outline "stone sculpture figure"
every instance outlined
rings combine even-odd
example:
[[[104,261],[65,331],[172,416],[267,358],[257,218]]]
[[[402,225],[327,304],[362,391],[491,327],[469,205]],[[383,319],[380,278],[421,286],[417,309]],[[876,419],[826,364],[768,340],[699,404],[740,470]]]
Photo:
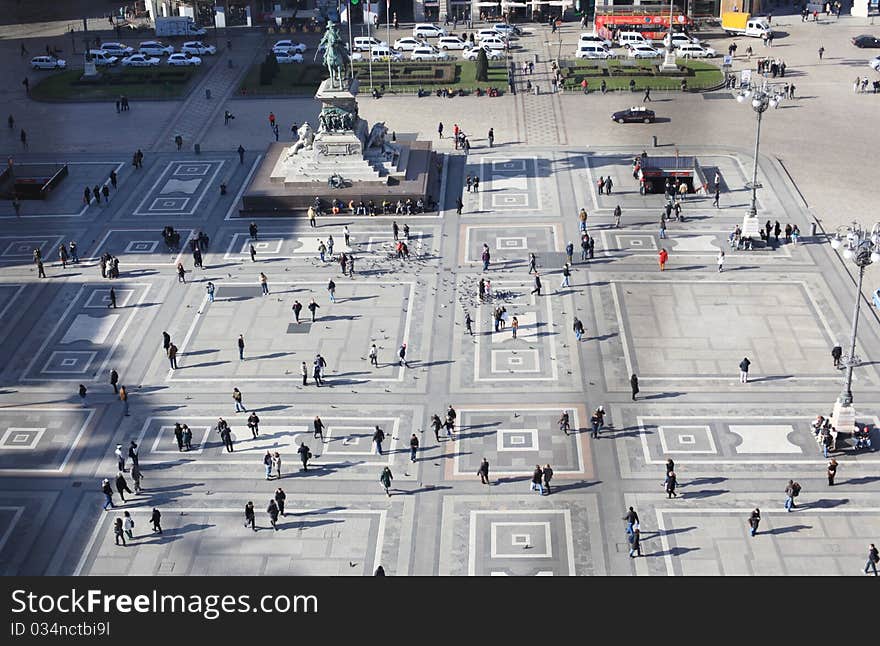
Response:
[[[298,140],[290,150],[289,156],[294,155],[301,150],[307,149],[311,149],[315,138],[315,134],[309,123],[307,121],[302,124],[298,130]]]
[[[330,22],[322,38],[318,51],[323,50],[323,61],[327,68],[330,76],[331,87],[343,89],[345,76],[349,61],[349,55],[344,42],[340,39],[338,29],[335,23]]]
[[[367,148],[376,147],[384,150],[385,142],[385,136],[387,132],[384,122],[376,122],[371,129],[367,141],[366,146]]]

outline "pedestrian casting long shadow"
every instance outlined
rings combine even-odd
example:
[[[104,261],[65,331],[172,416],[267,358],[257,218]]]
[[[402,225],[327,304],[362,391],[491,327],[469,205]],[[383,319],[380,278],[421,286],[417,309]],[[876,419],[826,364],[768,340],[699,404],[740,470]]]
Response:
[[[186,357],[207,354],[215,353],[221,351],[218,349],[205,349],[203,350],[189,351],[177,354],[180,357]]]
[[[699,486],[713,484],[720,484],[728,479],[725,477],[700,477],[678,486],[680,487],[695,486]]]
[[[790,533],[794,532],[798,532],[803,529],[812,529],[812,526],[804,525],[794,525],[786,527],[782,527],[764,531],[759,533],[774,535]]]
[[[723,489],[709,489],[693,492],[681,493],[679,498],[686,499],[700,499],[722,495],[729,492],[729,490]]]
[[[263,407],[259,408],[260,412],[268,412],[273,411],[286,410],[292,406],[286,405],[275,405],[273,406]],[[270,435],[266,437],[273,437]],[[262,435],[259,437],[263,437]]]
[[[775,381],[779,380],[790,379],[794,377],[794,375],[776,375],[772,376],[768,376],[755,378],[749,378],[748,383],[756,383],[764,381]]]
[[[229,363],[231,362],[228,360],[223,360],[221,361],[206,362],[190,365],[179,365],[176,370],[212,367]]]
[[[132,544],[139,546],[148,545],[164,545],[181,539],[186,535],[194,532],[207,530],[215,527],[217,525],[204,523],[200,524],[191,523],[177,528],[164,528],[162,534],[155,534],[150,536],[148,540],[138,540]]]
[[[641,536],[643,540],[647,540],[649,538],[670,536],[681,533],[685,533],[697,529],[696,525],[688,527],[676,528],[667,530],[645,531],[641,531]]]
[[[681,396],[687,393],[676,391],[671,391],[669,392],[655,393],[655,394],[639,397],[639,400],[647,400],[660,399],[671,398]]]
[[[151,463],[147,466],[149,471],[154,471],[171,469],[175,467],[195,463],[195,459],[180,458],[173,460]],[[207,448],[213,445],[207,443],[203,446]],[[199,446],[193,445],[195,450],[197,450]],[[213,446],[223,446],[219,443]]]
[[[353,321],[362,318],[360,314],[355,314],[351,315],[325,315],[321,317],[321,322],[336,321]]]
[[[338,505],[330,507],[326,507],[314,510],[310,510],[301,512],[296,512],[288,513],[287,516],[292,516],[299,517],[322,514],[329,513],[336,511],[340,511],[348,508]]]
[[[272,359],[283,357],[295,354],[294,352],[277,352],[269,354],[252,357],[246,357],[247,360],[251,360]]]
[[[869,484],[875,482],[880,481],[880,477],[876,476],[866,476],[859,478],[852,478],[838,484],[845,484],[858,485]]]
[[[847,504],[851,501],[846,498],[842,499],[821,499],[811,502],[798,504],[797,509],[829,508],[835,508]]]
[[[427,368],[436,366],[443,365],[451,364],[455,362],[454,360],[440,360],[423,363],[418,360],[409,360],[408,362],[410,368]]]
[[[601,438],[614,439],[629,437],[638,437],[642,435],[651,435],[654,431],[638,426],[632,426],[619,429],[615,429],[612,425],[607,425],[602,429]]]
[[[296,520],[284,523],[275,523],[279,530],[290,529],[297,529],[304,530],[332,524],[345,523],[343,519],[326,518],[328,519],[318,519],[309,521],[303,520]],[[265,528],[261,526],[257,526],[258,529],[271,529],[271,527]]]
[[[472,452],[468,451],[469,452],[457,451],[459,452],[447,453],[434,457],[433,460],[440,460],[446,458],[453,458],[457,457],[462,456],[472,455]]]
[[[584,489],[598,485],[602,483],[602,481],[592,481],[580,480],[582,481],[569,482],[559,485],[561,484],[551,483],[551,491],[555,493],[580,489]]]
[[[407,490],[393,488],[390,490],[398,495],[412,495],[420,493],[452,489],[452,487],[447,485],[426,485],[415,489]]]
[[[359,301],[373,299],[378,298],[378,295],[374,294],[375,295],[354,296],[348,297],[344,299],[339,299],[343,302],[355,301]]]
[[[700,550],[701,548],[697,547],[693,548],[677,546],[664,551],[652,553],[645,553],[644,556],[647,557],[680,556],[691,552]]]
[[[176,492],[197,487],[204,486],[204,483],[186,483],[188,484],[172,485],[162,487],[158,487],[146,489],[142,489],[143,494],[151,495],[159,493],[172,492]]]

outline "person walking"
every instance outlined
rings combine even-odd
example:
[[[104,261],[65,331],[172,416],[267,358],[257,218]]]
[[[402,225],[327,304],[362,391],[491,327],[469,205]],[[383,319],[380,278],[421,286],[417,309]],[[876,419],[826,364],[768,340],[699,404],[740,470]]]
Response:
[[[231,430],[227,422],[221,417],[218,421],[217,428],[227,452],[234,452],[233,442],[231,436]]]
[[[789,512],[796,507],[794,500],[799,494],[801,489],[800,484],[790,479],[784,491],[786,497],[784,505],[785,509]]]
[[[302,471],[308,471],[307,464],[308,464],[308,460],[312,458],[312,454],[308,446],[302,440],[300,446],[297,450],[297,452],[300,456],[302,464]]]
[[[494,128],[490,127],[487,137],[489,143],[489,147],[492,148],[494,144],[495,135],[494,134]]]
[[[123,546],[127,545],[126,544],[124,533],[123,519],[119,517],[115,519],[113,528],[115,537],[115,544],[120,546],[120,541]]]
[[[265,470],[265,479],[270,481],[271,477],[272,467],[272,457],[271,452],[267,450],[263,458],[263,463]]]
[[[105,512],[109,506],[111,508],[115,507],[112,497],[113,495],[113,491],[109,479],[104,478],[102,482],[101,490],[105,497],[105,502],[103,508]]]
[[[560,285],[560,289],[565,288],[570,288],[570,280],[571,272],[569,263],[568,262],[563,265],[562,272],[563,279]]]
[[[118,387],[119,375],[115,369],[111,369],[110,376],[110,384],[114,390],[114,394],[118,394]]]
[[[545,490],[541,495],[550,495],[551,493],[550,481],[552,480],[553,475],[553,471],[550,465],[546,464],[542,470],[543,484]]]
[[[827,476],[828,486],[833,486],[837,471],[838,463],[836,459],[832,458],[829,463],[827,467]]]
[[[281,487],[277,487],[274,493],[274,500],[281,516],[284,517],[285,515],[285,508],[286,494]]]
[[[635,525],[639,522],[639,518],[637,513],[632,506],[629,506],[627,514],[623,518],[626,522],[626,532],[629,538],[633,535],[633,529]]]
[[[376,424],[372,438],[378,455],[382,455],[382,443],[385,439],[385,435],[382,429]]]
[[[408,364],[406,360],[407,343],[402,343],[398,352],[399,360],[399,366],[408,367]]]
[[[126,502],[124,495],[126,493],[133,495],[133,493],[130,489],[122,471],[119,471],[116,477],[115,482],[116,489],[119,494],[121,498],[122,502]]]
[[[479,475],[481,483],[486,485],[490,485],[489,476],[489,463],[487,458],[483,457],[477,473]]]
[[[126,458],[122,450],[122,444],[117,444],[115,449],[114,454],[117,460],[117,465],[118,471],[123,472],[125,471],[125,460]]]
[[[414,432],[410,439],[410,458],[412,463],[416,463],[416,457],[419,447],[419,442],[418,438]]]
[[[751,361],[745,356],[739,365],[740,371],[740,379],[741,383],[748,383],[748,374]]]
[[[152,525],[152,532],[162,534],[161,521],[161,513],[155,506],[152,510],[151,517],[150,521]]]
[[[336,286],[335,282],[331,278],[328,284],[327,289],[329,296],[329,300],[332,304],[336,302],[335,293]]]
[[[124,416],[130,416],[129,411],[129,404],[127,391],[124,385],[122,385],[118,394],[119,399],[122,403],[123,407]]]
[[[259,435],[259,424],[260,420],[255,411],[252,411],[247,421],[247,427],[251,430],[253,438],[257,438]]]
[[[266,276],[263,272],[260,272],[259,279],[263,296],[264,295],[269,295],[268,280]]]
[[[832,349],[831,353],[833,361],[833,367],[838,369],[842,368],[841,364],[842,354],[842,348],[839,344],[835,344],[835,345]]]
[[[117,300],[115,290],[112,286],[109,292],[109,301],[108,308],[117,309]]]
[[[630,558],[634,558],[636,556],[642,556],[641,548],[640,543],[640,529],[636,523],[633,528],[631,539],[631,548],[629,554]]]
[[[125,535],[127,536],[129,540],[134,540],[133,530],[135,525],[129,511],[124,511],[123,516],[123,527]]]
[[[435,441],[439,444],[439,432],[443,425],[442,421],[438,415],[434,414],[431,419],[431,425],[435,434]]]
[[[248,501],[244,509],[245,521],[244,527],[247,528],[249,525],[255,533],[257,530],[255,526],[255,515],[254,506],[252,501]]]
[[[311,313],[312,320],[313,324],[316,320],[316,310],[321,307],[312,297],[311,301],[307,307]]]
[[[443,139],[443,133],[444,127],[442,122],[439,122],[438,127],[438,133],[439,139]],[[397,28],[395,25],[395,29]]]
[[[536,294],[541,297],[541,292],[542,286],[540,276],[537,270],[534,275],[534,280],[535,288],[529,293]]]
[[[716,208],[720,208],[720,188],[718,184],[716,184],[714,193],[713,204]]]
[[[242,164],[243,166],[245,150],[242,145],[239,145],[237,152],[239,156],[240,160],[240,164]]]
[[[718,266],[718,271],[719,273],[723,272],[723,267],[725,259],[725,252],[722,250],[718,253],[716,261]]]
[[[543,471],[540,465],[536,465],[531,478],[530,487],[530,491],[540,491],[540,495],[544,495],[543,482]]]
[[[750,534],[753,538],[757,533],[758,527],[761,519],[760,512],[759,508],[755,508],[751,513],[748,520],[748,524],[750,528]]]
[[[185,423],[182,427],[182,437],[185,449],[189,451],[193,450],[192,443],[192,431]]]
[[[235,386],[233,389],[232,397],[234,401],[236,413],[241,412],[246,412],[246,409],[243,404],[242,399],[242,394],[240,390]]]
[[[179,452],[183,452],[183,429],[180,423],[176,423],[174,429],[174,433],[175,439],[177,443]]]
[[[274,470],[276,478],[281,479],[281,457],[279,452],[275,451],[272,455],[271,462],[272,469]]]
[[[378,351],[375,343],[372,343],[369,352],[369,360],[371,365],[377,368],[379,367],[377,357]]]
[[[658,254],[658,259],[660,271],[665,271],[665,265],[668,260],[668,253],[665,248],[661,248]]]
[[[675,491],[677,484],[677,477],[674,471],[669,471],[667,475],[666,482],[665,484],[666,488],[667,498],[677,497],[677,493]]]
[[[823,58],[823,57],[825,50],[824,46],[819,45],[821,46],[818,49],[818,55],[820,62]]]
[[[866,564],[863,572],[867,575],[870,568],[873,572],[874,576],[878,576],[877,564],[880,563],[880,552],[876,546],[872,542],[869,547]]]
[[[240,334],[237,340],[237,345],[239,353],[240,360],[244,360],[244,354],[245,342],[243,338],[243,334]]]
[[[634,372],[631,376],[630,381],[632,393],[632,401],[636,401],[636,395],[640,392],[639,387],[639,383],[637,375]]]
[[[277,522],[279,514],[279,509],[275,500],[273,496],[270,500],[267,507],[267,513],[270,519],[270,523],[272,527],[275,531],[278,531]]]
[[[385,466],[382,471],[379,479],[388,497],[391,497],[390,488],[392,483],[393,477],[392,473],[389,467]]]

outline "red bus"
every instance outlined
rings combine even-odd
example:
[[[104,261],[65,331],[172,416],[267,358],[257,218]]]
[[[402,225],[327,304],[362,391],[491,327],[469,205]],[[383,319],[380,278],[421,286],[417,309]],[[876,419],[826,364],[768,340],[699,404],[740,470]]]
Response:
[[[625,9],[609,7],[600,9],[595,18],[595,30],[598,35],[609,40],[613,40],[617,32],[639,32],[646,38],[655,41],[661,41],[669,31],[670,17],[668,10],[664,13],[661,5],[656,5],[652,7],[629,7]],[[681,14],[672,14],[673,31],[680,31],[693,28],[693,20],[688,16]]]

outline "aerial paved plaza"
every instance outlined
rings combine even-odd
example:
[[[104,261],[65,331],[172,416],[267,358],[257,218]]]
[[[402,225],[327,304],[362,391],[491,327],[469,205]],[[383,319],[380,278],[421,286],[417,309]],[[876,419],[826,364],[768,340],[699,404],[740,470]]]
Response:
[[[2,575],[372,575],[380,564],[389,576],[592,575],[861,575],[869,545],[880,541],[880,455],[842,431],[826,457],[811,424],[818,415],[830,416],[845,379],[830,355],[836,345],[849,354],[858,268],[829,244],[838,225],[857,220],[872,228],[869,193],[877,172],[859,161],[880,96],[852,94],[850,76],[870,72],[848,40],[868,28],[851,15],[817,27],[792,14],[772,17],[800,96],[764,113],[756,204],[759,222],[797,225],[801,237],[749,250],[733,248],[728,239],[750,207],[755,113],[734,100],[735,90],[653,93],[658,124],[614,124],[608,115],[638,102],[642,93],[525,93],[526,80],[548,85],[558,39],[544,24],[530,23],[513,54],[520,92],[496,97],[359,96],[361,114],[371,123],[382,120],[399,141],[428,140],[441,167],[436,210],[412,215],[319,215],[313,228],[305,213],[240,213],[241,199],[275,139],[266,118],[273,111],[288,142],[291,123],[317,125],[318,104],[309,97],[253,98],[234,91],[247,67],[275,38],[257,29],[237,34],[190,93],[179,100],[131,101],[132,110],[118,114],[112,103],[45,103],[28,98],[15,81],[0,100],[17,125],[1,139],[10,164],[67,163],[68,174],[45,200],[24,200],[19,217],[8,199],[0,204],[0,569]],[[865,273],[852,385],[858,426],[880,447],[880,319],[869,295],[878,287],[875,266]],[[696,158],[707,186],[720,185],[720,205],[713,206],[714,189],[689,193],[660,237],[664,193],[642,195],[632,159],[646,157]],[[136,443],[142,491],[119,500],[117,444],[125,456]],[[18,56],[20,37],[8,26],[0,42],[8,75],[37,77]],[[711,42],[719,52],[738,39],[734,71],[753,65],[743,55],[746,43],[763,52],[761,40],[718,35]],[[832,136],[817,127],[830,97],[846,105]],[[638,513],[642,556],[631,558],[625,515],[630,506]],[[286,493],[285,512],[273,532],[266,509],[278,486]],[[118,546],[112,525],[127,510],[134,521],[134,539]],[[82,187],[109,184],[111,171],[117,178],[107,201],[84,203]],[[535,465],[554,470],[547,496],[531,489]],[[579,214],[583,207],[595,253],[582,261]],[[102,255],[119,258],[119,278],[102,278]],[[783,506],[790,479],[803,486],[791,513]],[[469,135],[469,153],[452,146],[453,123]],[[190,242],[207,234],[201,268],[195,267]],[[805,28],[821,29],[827,60],[816,66],[815,35]],[[456,412],[453,431],[434,430],[432,415],[445,422],[450,405]],[[192,430],[191,450],[179,450],[176,423]],[[575,246],[569,286],[562,286],[567,244]],[[76,242],[78,262],[59,260],[59,246]],[[671,458],[678,483],[674,498],[663,485]],[[574,47],[579,23],[565,22],[565,47]],[[533,77],[526,79],[517,67],[538,53]],[[129,398],[122,403],[109,380],[114,369]],[[339,253],[355,258],[354,275],[342,274]],[[317,354],[326,361],[322,386],[312,376]],[[174,369],[163,345],[164,331],[178,350]],[[245,526],[246,502],[254,501],[256,532]],[[409,259],[394,251],[408,224]],[[217,428],[221,417],[231,428],[231,453]],[[822,149],[825,136],[830,162],[801,158]],[[103,479],[113,487],[113,508],[104,509]],[[830,458],[840,464],[833,487],[825,479]],[[167,245],[162,230],[170,226],[180,235],[179,245]],[[606,414],[597,438],[591,420],[600,405]],[[387,466],[394,477],[387,496],[379,477]],[[757,507],[762,517],[753,537],[747,520]],[[507,325],[496,330],[493,312],[503,306]],[[150,529],[153,509],[161,510],[161,534]],[[611,195],[597,190],[599,176],[613,180]],[[300,448],[303,441],[314,456],[303,471]],[[252,410],[260,417],[258,436],[246,424]],[[47,278],[39,278],[33,251],[40,251]],[[542,286],[538,293],[528,254],[533,253]],[[489,463],[489,485],[477,475],[484,457]],[[480,177],[478,192],[465,190],[465,177]],[[266,478],[266,452],[281,460]],[[331,235],[335,244],[323,262],[318,254]],[[379,454],[373,441],[377,426],[386,436]],[[751,360],[746,384],[739,373],[744,356]],[[145,154],[141,169],[131,164],[137,149]],[[488,296],[480,299],[480,280],[491,282]],[[236,120],[224,127],[223,110],[235,112]],[[19,142],[19,127],[28,130],[27,150]],[[234,387],[247,412],[235,412]],[[44,38],[26,41],[39,54]],[[134,490],[129,458],[124,477]]]

